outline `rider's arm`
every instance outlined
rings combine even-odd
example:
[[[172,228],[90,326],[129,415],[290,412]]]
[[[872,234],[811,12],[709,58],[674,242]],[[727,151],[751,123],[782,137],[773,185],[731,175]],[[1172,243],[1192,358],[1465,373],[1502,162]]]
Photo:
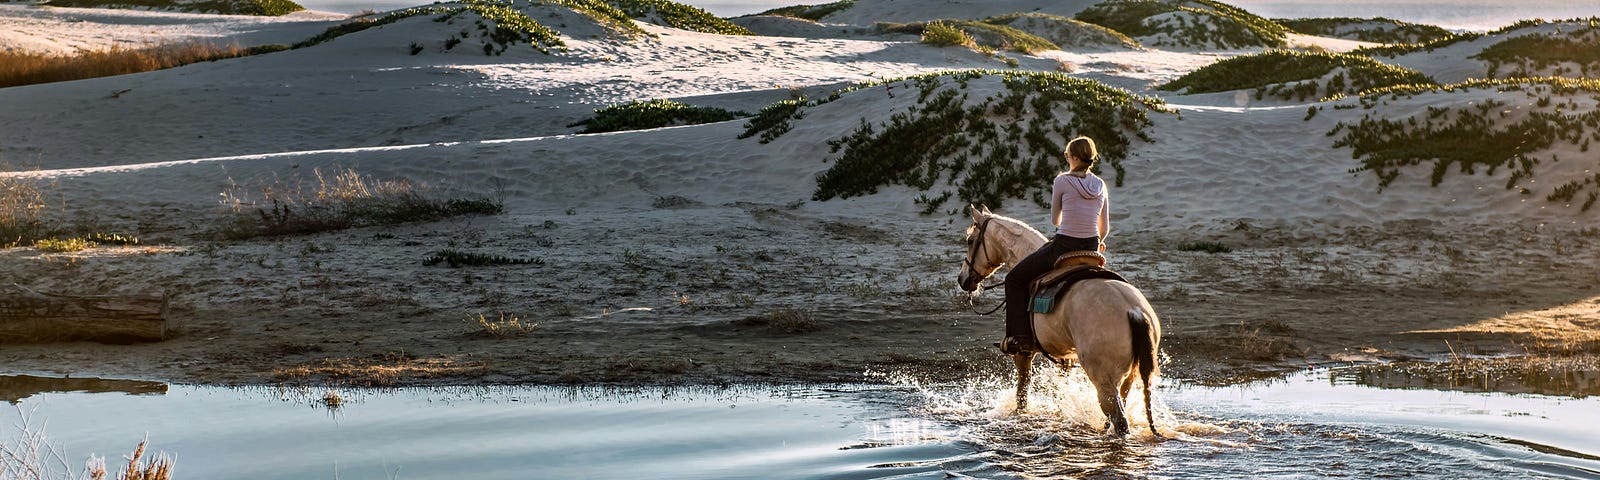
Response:
[[[1060,176],[1052,183],[1051,206],[1051,219],[1052,225],[1060,226],[1062,219],[1062,195],[1063,191]]]

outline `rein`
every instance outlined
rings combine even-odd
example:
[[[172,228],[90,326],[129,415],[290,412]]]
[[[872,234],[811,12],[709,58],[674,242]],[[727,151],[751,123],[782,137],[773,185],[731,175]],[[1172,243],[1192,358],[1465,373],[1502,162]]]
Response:
[[[987,250],[984,248],[983,243],[986,238],[986,230],[988,225],[992,218],[988,218],[978,225],[977,238],[974,244],[973,249],[984,255],[984,259],[988,260]],[[978,277],[974,264],[971,260],[972,255],[970,253],[963,261],[964,265],[971,276]],[[986,312],[978,312],[976,308],[972,310],[979,315],[989,315],[994,313],[1005,307],[1006,303],[1004,299],[996,307]],[[988,285],[984,285],[980,284],[978,292],[998,287],[1004,286],[1004,278],[996,283]]]

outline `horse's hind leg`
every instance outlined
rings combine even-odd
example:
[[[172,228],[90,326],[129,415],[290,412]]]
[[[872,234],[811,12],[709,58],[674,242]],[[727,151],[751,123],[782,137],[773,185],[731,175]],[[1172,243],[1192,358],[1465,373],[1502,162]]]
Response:
[[[1028,388],[1031,381],[1031,369],[1034,352],[1026,352],[1012,355],[1015,365],[1017,373],[1016,398],[1017,412],[1020,413],[1026,409]]]
[[[1121,397],[1110,385],[1106,385],[1107,388],[1097,388],[1099,396],[1099,402],[1103,413],[1107,418],[1118,437],[1125,437],[1129,432],[1129,425],[1124,413],[1124,404]]]

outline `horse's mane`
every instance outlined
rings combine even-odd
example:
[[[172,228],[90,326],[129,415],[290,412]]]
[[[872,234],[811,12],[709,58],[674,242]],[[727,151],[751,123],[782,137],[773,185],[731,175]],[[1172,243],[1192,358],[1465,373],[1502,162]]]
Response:
[[[992,213],[988,213],[989,217],[992,221],[999,221],[1011,225],[1016,228],[1006,229],[1012,233],[1020,235],[1024,232],[1030,232],[1042,239],[1048,239],[1048,237],[1041,233],[1037,229],[1026,223],[1016,219]]]

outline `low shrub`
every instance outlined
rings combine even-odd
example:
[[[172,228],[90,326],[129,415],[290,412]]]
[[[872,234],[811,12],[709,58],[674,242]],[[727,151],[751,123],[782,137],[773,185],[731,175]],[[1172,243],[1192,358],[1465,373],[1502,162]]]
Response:
[[[656,19],[667,26],[684,30],[726,35],[754,35],[748,29],[711,14],[700,8],[668,0],[606,0],[633,18]]]
[[[1406,167],[1432,162],[1430,184],[1437,186],[1452,168],[1469,175],[1483,169],[1490,175],[1503,168],[1509,172],[1505,188],[1526,194],[1532,192],[1521,182],[1533,176],[1533,168],[1545,160],[1538,155],[1561,141],[1576,146],[1600,137],[1600,111],[1575,109],[1550,101],[1553,95],[1600,95],[1600,80],[1547,78],[1539,79],[1481,80],[1446,86],[1397,86],[1363,93],[1361,105],[1374,109],[1379,98],[1458,92],[1489,88],[1505,92],[1525,92],[1526,103],[1514,105],[1493,98],[1465,107],[1429,107],[1425,115],[1392,118],[1372,113],[1353,123],[1339,122],[1327,136],[1339,136],[1333,147],[1351,147],[1362,164],[1351,173],[1371,171],[1378,177],[1380,190],[1390,185]],[[1547,179],[1540,184],[1556,185],[1546,200],[1568,202],[1591,183],[1587,172],[1582,177]],[[1516,117],[1507,116],[1512,110],[1522,112]]]
[[[1275,19],[1273,21],[1291,30],[1302,34],[1346,39],[1385,44],[1420,44],[1453,37],[1455,34],[1444,28],[1432,25],[1411,23],[1382,17],[1366,18],[1338,17],[1319,18]]]
[[[1011,27],[980,22],[950,19],[906,24],[878,24],[878,30],[882,33],[902,33],[920,35],[922,43],[941,47],[950,46],[965,46],[971,48],[1015,51],[1021,53],[1032,53],[1049,50],[1056,50],[1060,48],[1047,40]]]
[[[1287,31],[1283,26],[1233,6],[1211,0],[1185,0],[1169,1],[1147,0],[1109,0],[1080,11],[1074,18],[1078,20],[1103,26],[1135,38],[1163,35],[1168,38],[1156,40],[1155,44],[1188,47],[1214,46],[1224,48],[1281,47],[1286,45]],[[1152,17],[1175,13],[1188,14],[1193,20],[1176,15],[1164,21],[1149,21]]]
[[[446,249],[435,252],[423,260],[422,264],[427,267],[443,263],[453,268],[466,266],[525,265],[529,264],[540,265],[544,263],[542,259],[534,258],[512,258],[503,256],[460,251],[452,249]]]
[[[919,103],[879,124],[863,120],[854,132],[829,142],[832,151],[839,154],[832,167],[818,178],[814,201],[873,194],[882,186],[896,184],[926,191],[941,183],[954,194],[928,196],[924,211],[932,211],[948,199],[999,208],[1007,199],[1022,198],[1044,205],[1048,179],[1064,168],[1061,156],[1064,139],[1083,134],[1097,140],[1103,160],[1098,168],[1115,169],[1114,181],[1120,185],[1125,173],[1120,162],[1127,157],[1130,135],[1149,141],[1143,129],[1150,124],[1146,110],[1176,113],[1154,98],[1141,97],[1096,81],[1073,78],[1058,73],[976,70],[921,75],[887,81],[916,91]],[[1006,87],[1002,96],[972,100],[963,93],[969,81],[993,76]],[[1057,110],[1065,110],[1071,117],[1058,118]]]
[[[1191,241],[1181,243],[1176,247],[1180,251],[1213,253],[1211,254],[1231,253],[1234,249],[1222,243],[1213,241]]]
[[[1216,62],[1158,87],[1159,90],[1174,91],[1185,89],[1191,94],[1258,88],[1258,98],[1268,93],[1281,98],[1321,98],[1344,94],[1353,94],[1372,89],[1398,85],[1418,85],[1437,84],[1432,79],[1416,71],[1381,63],[1367,57],[1325,52],[1316,53],[1281,50],[1270,50],[1262,53],[1237,56]],[[1341,72],[1325,80],[1324,78],[1338,68]],[[1302,82],[1296,85],[1282,86],[1290,82]]]
[[[530,323],[514,315],[509,315],[505,313],[500,313],[497,319],[490,319],[481,313],[475,316],[468,314],[466,322],[473,333],[500,339],[511,337],[517,337],[524,336],[534,331],[540,324],[535,322]]]
[[[696,107],[666,99],[654,99],[617,104],[595,110],[594,117],[567,125],[569,127],[584,127],[579,133],[584,134],[659,128],[677,125],[691,125],[726,121],[749,116],[748,113],[709,107]]]
[[[790,130],[791,125],[788,121],[803,119],[804,115],[801,109],[806,103],[806,97],[779,101],[762,108],[745,126],[746,130],[737,137],[743,139],[760,134],[760,143],[765,144],[770,142]]]
[[[1140,43],[1117,31],[1101,26],[1066,17],[1039,13],[1015,13],[1001,16],[987,18],[981,21],[988,24],[1010,27],[1041,38],[1058,46],[1092,47],[1096,46],[1130,48],[1137,49],[1143,47]]]
[[[1494,78],[1502,76],[1514,77],[1535,77],[1550,74],[1565,76],[1569,73],[1576,73],[1576,77],[1589,77],[1600,70],[1600,25],[1592,23],[1586,28],[1575,29],[1560,35],[1526,35],[1510,38],[1490,46],[1472,57],[1489,63],[1486,78]],[[1577,72],[1569,72],[1565,66],[1570,63],[1576,66]],[[1510,71],[1502,75],[1501,68],[1508,65],[1512,67]]]
[[[940,20],[924,24],[921,34],[921,43],[939,47],[958,46],[973,47],[977,45],[972,37],[964,31]]]
[[[761,12],[754,15],[770,15],[785,16],[813,21],[819,21],[828,15],[851,8],[855,5],[856,0],[842,0],[832,3],[813,5],[799,5],[777,8]]]

